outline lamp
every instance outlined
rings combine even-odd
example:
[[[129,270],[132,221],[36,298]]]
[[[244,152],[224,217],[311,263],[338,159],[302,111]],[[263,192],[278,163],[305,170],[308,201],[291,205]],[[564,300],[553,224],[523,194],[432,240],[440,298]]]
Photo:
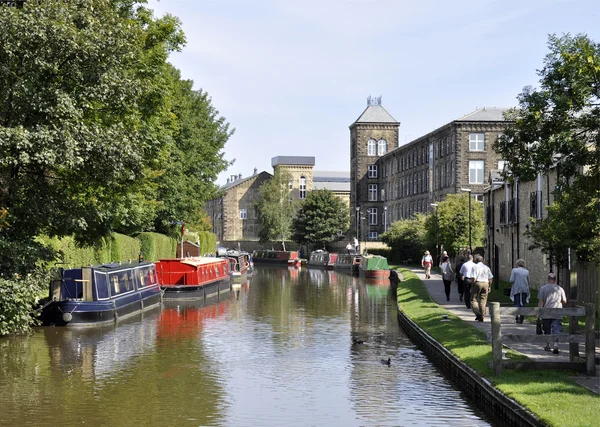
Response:
[[[471,194],[469,194],[473,191],[470,189],[465,188],[461,188],[460,191],[470,193],[468,194],[469,198],[469,202],[468,206],[469,212],[468,219],[469,217],[469,253],[472,254],[472,249],[471,230]]]
[[[439,225],[438,208],[438,204],[436,203],[431,203],[430,206],[435,207],[436,223],[436,245],[435,257],[436,261],[438,256],[439,240]]]

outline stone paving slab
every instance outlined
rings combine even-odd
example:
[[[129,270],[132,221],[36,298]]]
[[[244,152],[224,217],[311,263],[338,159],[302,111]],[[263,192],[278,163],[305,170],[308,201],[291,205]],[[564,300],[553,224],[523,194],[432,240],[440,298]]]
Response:
[[[464,302],[460,301],[456,282],[453,282],[451,290],[450,301],[447,302],[441,275],[432,271],[430,279],[426,279],[423,269],[410,268],[423,282],[431,297],[434,301],[459,318],[485,332],[490,340],[491,334],[491,325],[488,310],[484,322],[475,321],[475,316],[472,310],[467,308]],[[569,361],[569,343],[558,343],[560,353],[556,355],[543,349],[543,345],[528,343],[511,343],[506,346],[534,360],[547,361]],[[536,325],[531,323],[516,324],[513,315],[501,315],[502,329],[502,334],[535,334]],[[600,368],[597,364],[597,377],[589,377],[585,375],[578,375],[574,377],[577,383],[595,392],[600,394]],[[600,344],[597,339],[596,346],[596,358],[600,353]],[[580,355],[585,351],[581,345]]]

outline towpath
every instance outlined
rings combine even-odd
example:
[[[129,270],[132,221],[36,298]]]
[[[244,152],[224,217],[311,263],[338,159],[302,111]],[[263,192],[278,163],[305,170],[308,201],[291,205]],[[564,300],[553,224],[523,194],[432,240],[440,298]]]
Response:
[[[443,283],[440,275],[432,271],[430,279],[426,279],[422,269],[410,268],[423,281],[432,299],[454,315],[483,331],[491,338],[491,325],[488,311],[484,322],[475,321],[473,310],[466,308],[464,301],[460,301],[456,283],[453,281],[450,298],[447,302]],[[511,343],[508,347],[535,360],[569,360],[569,354],[568,343],[559,343],[559,355],[544,350],[543,345],[524,343]],[[535,324],[529,323],[517,324],[513,315],[501,315],[502,334],[535,334]],[[589,377],[582,374],[574,377],[577,383],[600,395],[600,368],[597,364],[597,377]],[[599,343],[596,339],[596,358],[600,353]],[[583,348],[579,351],[583,353]]]

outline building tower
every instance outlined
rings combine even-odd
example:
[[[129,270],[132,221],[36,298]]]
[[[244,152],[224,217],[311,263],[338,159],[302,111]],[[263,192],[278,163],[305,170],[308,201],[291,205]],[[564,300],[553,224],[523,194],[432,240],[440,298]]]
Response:
[[[358,239],[362,241],[369,240],[378,240],[378,235],[385,230],[390,222],[387,216],[385,203],[386,195],[381,186],[380,179],[386,172],[380,169],[378,159],[387,152],[398,147],[400,123],[395,120],[381,105],[381,97],[369,97],[367,99],[367,107],[357,120],[350,127],[350,161],[351,183],[350,195],[351,221],[354,232],[358,234]]]

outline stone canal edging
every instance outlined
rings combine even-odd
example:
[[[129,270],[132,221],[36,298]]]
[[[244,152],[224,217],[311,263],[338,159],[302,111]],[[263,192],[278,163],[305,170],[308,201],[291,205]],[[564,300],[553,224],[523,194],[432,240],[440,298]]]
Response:
[[[495,419],[502,421],[502,425],[511,426],[546,426],[537,417],[528,410],[496,389],[490,382],[483,378],[474,370],[461,361],[442,345],[429,335],[406,315],[398,304],[398,320],[400,325],[409,338],[422,349],[425,353],[445,374],[451,380],[477,404],[479,408]]]

